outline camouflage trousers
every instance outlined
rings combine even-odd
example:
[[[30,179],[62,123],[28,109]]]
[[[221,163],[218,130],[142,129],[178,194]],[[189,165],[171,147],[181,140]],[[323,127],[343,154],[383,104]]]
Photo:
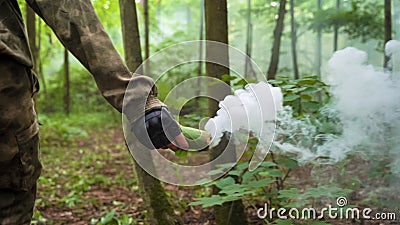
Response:
[[[18,63],[10,57],[0,55],[0,225],[19,224],[30,224],[36,195],[36,183],[41,171],[41,164],[39,161],[39,150],[38,125],[32,97],[38,88],[36,76],[32,73],[30,69],[23,65]]]

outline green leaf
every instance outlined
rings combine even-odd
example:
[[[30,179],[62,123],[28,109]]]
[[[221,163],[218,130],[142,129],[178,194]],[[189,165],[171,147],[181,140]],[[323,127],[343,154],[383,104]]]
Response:
[[[222,189],[227,186],[234,184],[235,184],[235,180],[231,177],[229,176],[224,178],[223,178],[215,182],[215,184],[218,188]]]
[[[232,85],[237,86],[244,86],[248,84],[248,83],[245,79],[241,79]]]
[[[225,186],[220,190],[221,195],[222,194],[231,195],[239,193],[243,193],[248,190],[244,185],[236,184],[233,184]]]
[[[301,96],[302,101],[303,100],[312,101],[313,97],[309,95],[303,94]]]
[[[286,158],[282,158],[276,159],[276,161],[279,165],[283,165],[284,167],[288,169],[292,169],[298,167],[298,162],[295,160],[290,158],[284,157]]]
[[[321,103],[314,101],[310,101],[308,102],[302,102],[303,107],[305,107],[312,110],[317,110],[321,107]]]
[[[208,207],[216,205],[222,205],[224,202],[223,197],[219,195],[212,195],[211,197],[207,197],[199,198],[196,202],[192,202],[188,204],[192,206],[201,205],[205,208]]]
[[[308,87],[302,92],[305,93],[314,93],[320,91],[321,91],[321,89],[316,87]]]
[[[239,164],[235,167],[235,170],[242,171],[248,168],[249,163],[247,162]]]
[[[229,171],[228,174],[228,175],[237,176],[239,177],[241,174],[241,172],[237,170],[231,170],[233,171]]]
[[[308,88],[306,87],[299,87],[297,88],[293,88],[292,91],[297,93],[302,92]]]
[[[314,85],[318,83],[319,82],[318,79],[306,78],[304,79],[302,79],[298,81],[298,84],[301,85]]]
[[[290,84],[286,85],[280,87],[283,89],[292,89],[292,88],[296,87],[296,85]]]
[[[263,178],[265,179],[258,180],[254,180],[250,182],[245,184],[244,186],[249,189],[265,187],[274,182],[275,181],[269,178]]]
[[[270,169],[265,171],[259,172],[259,175],[264,176],[280,177],[284,176],[283,175],[282,172],[278,169]]]
[[[268,161],[264,161],[266,162],[262,162],[260,165],[260,167],[270,167],[277,166],[274,162]]]
[[[231,81],[236,79],[238,77],[230,75],[226,74],[225,74],[221,76],[221,80],[225,82],[227,81]]]
[[[300,194],[300,190],[296,188],[290,188],[292,189],[284,190],[280,190],[279,193],[278,198],[291,199],[298,199],[298,198]]]
[[[212,170],[208,172],[208,175],[213,176],[213,175],[217,175],[225,173],[226,169],[222,168],[217,169],[213,170]]]
[[[114,214],[115,216],[115,212],[114,210],[108,213],[107,214],[106,216],[101,218],[100,222],[103,224],[110,224],[110,225],[115,223]]]
[[[285,102],[290,102],[295,100],[299,98],[301,96],[293,94],[290,94],[284,97],[284,99]]]

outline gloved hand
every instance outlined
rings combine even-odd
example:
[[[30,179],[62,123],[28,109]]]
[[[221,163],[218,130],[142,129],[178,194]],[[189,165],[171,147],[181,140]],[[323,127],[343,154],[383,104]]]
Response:
[[[145,112],[145,115],[135,121],[132,125],[132,130],[140,142],[145,146],[150,149],[166,148],[170,148],[171,150],[186,149],[188,148],[188,143],[183,135],[179,125],[168,110],[163,103],[162,103],[154,96],[150,95],[147,102],[148,108]]]

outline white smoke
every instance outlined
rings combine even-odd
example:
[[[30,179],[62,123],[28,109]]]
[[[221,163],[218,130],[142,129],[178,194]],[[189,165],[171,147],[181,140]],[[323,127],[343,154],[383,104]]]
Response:
[[[399,76],[400,74],[400,41],[394,40],[390,40],[392,41],[387,42],[385,46],[385,53],[390,59],[388,64],[390,69],[392,70],[392,74],[395,76]]]
[[[278,121],[276,133],[276,139],[273,143],[276,151],[294,154],[300,163],[314,162],[319,163],[335,163],[344,159],[350,154],[360,154],[368,158],[373,158],[377,156],[387,156],[394,161],[390,164],[393,173],[400,175],[400,78],[390,72],[379,69],[367,63],[368,54],[353,47],[349,47],[334,53],[328,63],[325,74],[325,82],[331,86],[332,102],[321,110],[322,115],[333,115],[337,121],[334,125],[339,131],[335,134],[319,134],[318,126],[320,126],[318,119],[311,121],[311,118],[293,119],[291,107],[282,108],[282,94],[280,88],[271,86],[263,82],[247,85],[244,90],[235,91],[234,95],[227,96],[221,103],[216,116],[208,121],[205,128],[213,137],[211,147],[217,145],[224,132],[234,133],[241,130],[245,130],[255,135],[259,140],[258,148],[264,153],[268,152],[276,125],[270,121]],[[400,52],[400,41],[391,41],[386,46],[387,55],[394,56]],[[275,106],[278,113],[277,117],[275,112]]]
[[[281,110],[283,99],[281,89],[277,87],[273,87],[265,82],[258,82],[260,83],[246,85],[244,89],[236,90],[233,95],[226,96],[224,100],[219,103],[220,108],[217,112],[215,117],[210,119],[205,125],[205,129],[210,133],[212,138],[210,146],[213,147],[217,145],[225,132],[232,133],[234,134],[242,129],[250,132],[262,142],[263,141],[271,143],[273,135],[274,122],[276,118],[276,114],[275,110]]]
[[[400,79],[389,72],[378,69],[367,63],[367,53],[354,48],[349,47],[334,53],[328,64],[325,82],[331,86],[332,102],[324,108],[321,114],[334,114],[338,121],[336,126],[341,131],[339,135],[329,134],[320,135],[308,118],[297,120],[290,117],[291,112],[285,112],[279,117],[280,123],[276,133],[290,138],[290,133],[297,136],[297,142],[289,142],[284,139],[275,141],[274,145],[281,151],[295,154],[300,162],[335,163],[345,158],[350,154],[360,154],[368,159],[373,159],[378,156],[384,156],[393,160],[390,166],[394,174],[400,175],[400,86]],[[385,48],[391,55],[396,54],[400,51],[399,43],[392,42]]]

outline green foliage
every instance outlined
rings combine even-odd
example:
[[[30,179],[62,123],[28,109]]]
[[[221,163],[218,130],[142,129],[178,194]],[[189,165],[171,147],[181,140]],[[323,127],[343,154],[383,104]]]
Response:
[[[284,105],[288,105],[292,107],[294,114],[294,116],[299,117],[306,115],[315,114],[325,105],[329,102],[330,98],[329,90],[329,86],[327,85],[316,76],[308,76],[302,78],[298,80],[293,80],[282,78],[278,80],[271,80],[269,81],[272,85],[280,87],[282,91],[284,97],[283,102]]]
[[[315,206],[314,203],[324,199],[331,199],[333,203],[335,198],[349,195],[354,190],[340,188],[333,185],[325,186],[312,187],[302,190],[295,187],[286,187],[285,182],[291,170],[298,167],[297,161],[285,156],[281,156],[277,158],[271,155],[272,161],[265,161],[255,171],[248,171],[248,162],[242,163],[237,165],[222,178],[208,183],[203,186],[208,187],[214,185],[220,189],[218,193],[213,195],[199,198],[196,201],[189,204],[193,206],[200,205],[203,207],[209,207],[240,199],[245,199],[252,204],[252,202],[267,199],[272,207],[295,208],[303,208],[310,205]],[[233,164],[224,164],[209,173],[211,175],[219,174],[224,172],[226,168],[230,168]],[[278,224],[303,224],[291,221],[275,220],[274,222]],[[311,224],[329,224],[322,221],[315,221]]]
[[[310,28],[315,31],[321,29],[327,32],[332,31],[337,24],[351,39],[360,38],[364,42],[372,39],[383,40],[384,29],[383,22],[383,10],[376,10],[379,9],[383,9],[383,1],[352,0],[350,9],[343,8],[339,10],[332,8],[316,11],[313,19],[310,24]]]
[[[68,118],[62,113],[47,114],[43,113],[39,113],[39,122],[41,129],[41,138],[43,143],[51,142],[52,143],[57,143],[57,145],[71,144],[72,140],[81,139],[88,139],[88,130],[95,127],[103,126],[108,122],[109,122],[105,127],[108,128],[114,125],[120,125],[119,114],[117,118],[115,113],[93,113],[71,114]]]
[[[190,205],[201,205],[204,207],[209,207],[215,205],[220,205],[224,203],[236,200],[241,199],[247,196],[257,196],[265,188],[276,182],[277,179],[281,179],[285,176],[284,171],[287,169],[279,167],[276,163],[267,161],[261,164],[255,171],[248,171],[248,162],[242,163],[234,167],[225,177],[209,183],[206,186],[214,185],[220,189],[218,195],[213,195],[210,197],[204,197],[200,198],[195,202],[190,203]],[[220,165],[218,169],[210,171],[209,175],[214,175],[222,173],[232,165],[230,164]]]
[[[70,71],[70,83],[71,87],[70,94],[70,99],[72,108],[71,111],[80,113],[87,112],[101,112],[111,110],[111,108],[101,95],[92,76],[82,67],[76,64],[72,64]],[[46,113],[53,112],[64,112],[64,97],[65,93],[64,80],[64,72],[61,68],[54,77],[48,77],[47,82],[46,91],[39,94],[38,102],[39,110]]]
[[[91,220],[90,224],[97,225],[129,225],[138,224],[138,221],[130,216],[131,215],[123,214],[119,216],[118,216],[114,210],[110,211],[112,212],[109,212],[104,216],[99,219],[93,218]]]

